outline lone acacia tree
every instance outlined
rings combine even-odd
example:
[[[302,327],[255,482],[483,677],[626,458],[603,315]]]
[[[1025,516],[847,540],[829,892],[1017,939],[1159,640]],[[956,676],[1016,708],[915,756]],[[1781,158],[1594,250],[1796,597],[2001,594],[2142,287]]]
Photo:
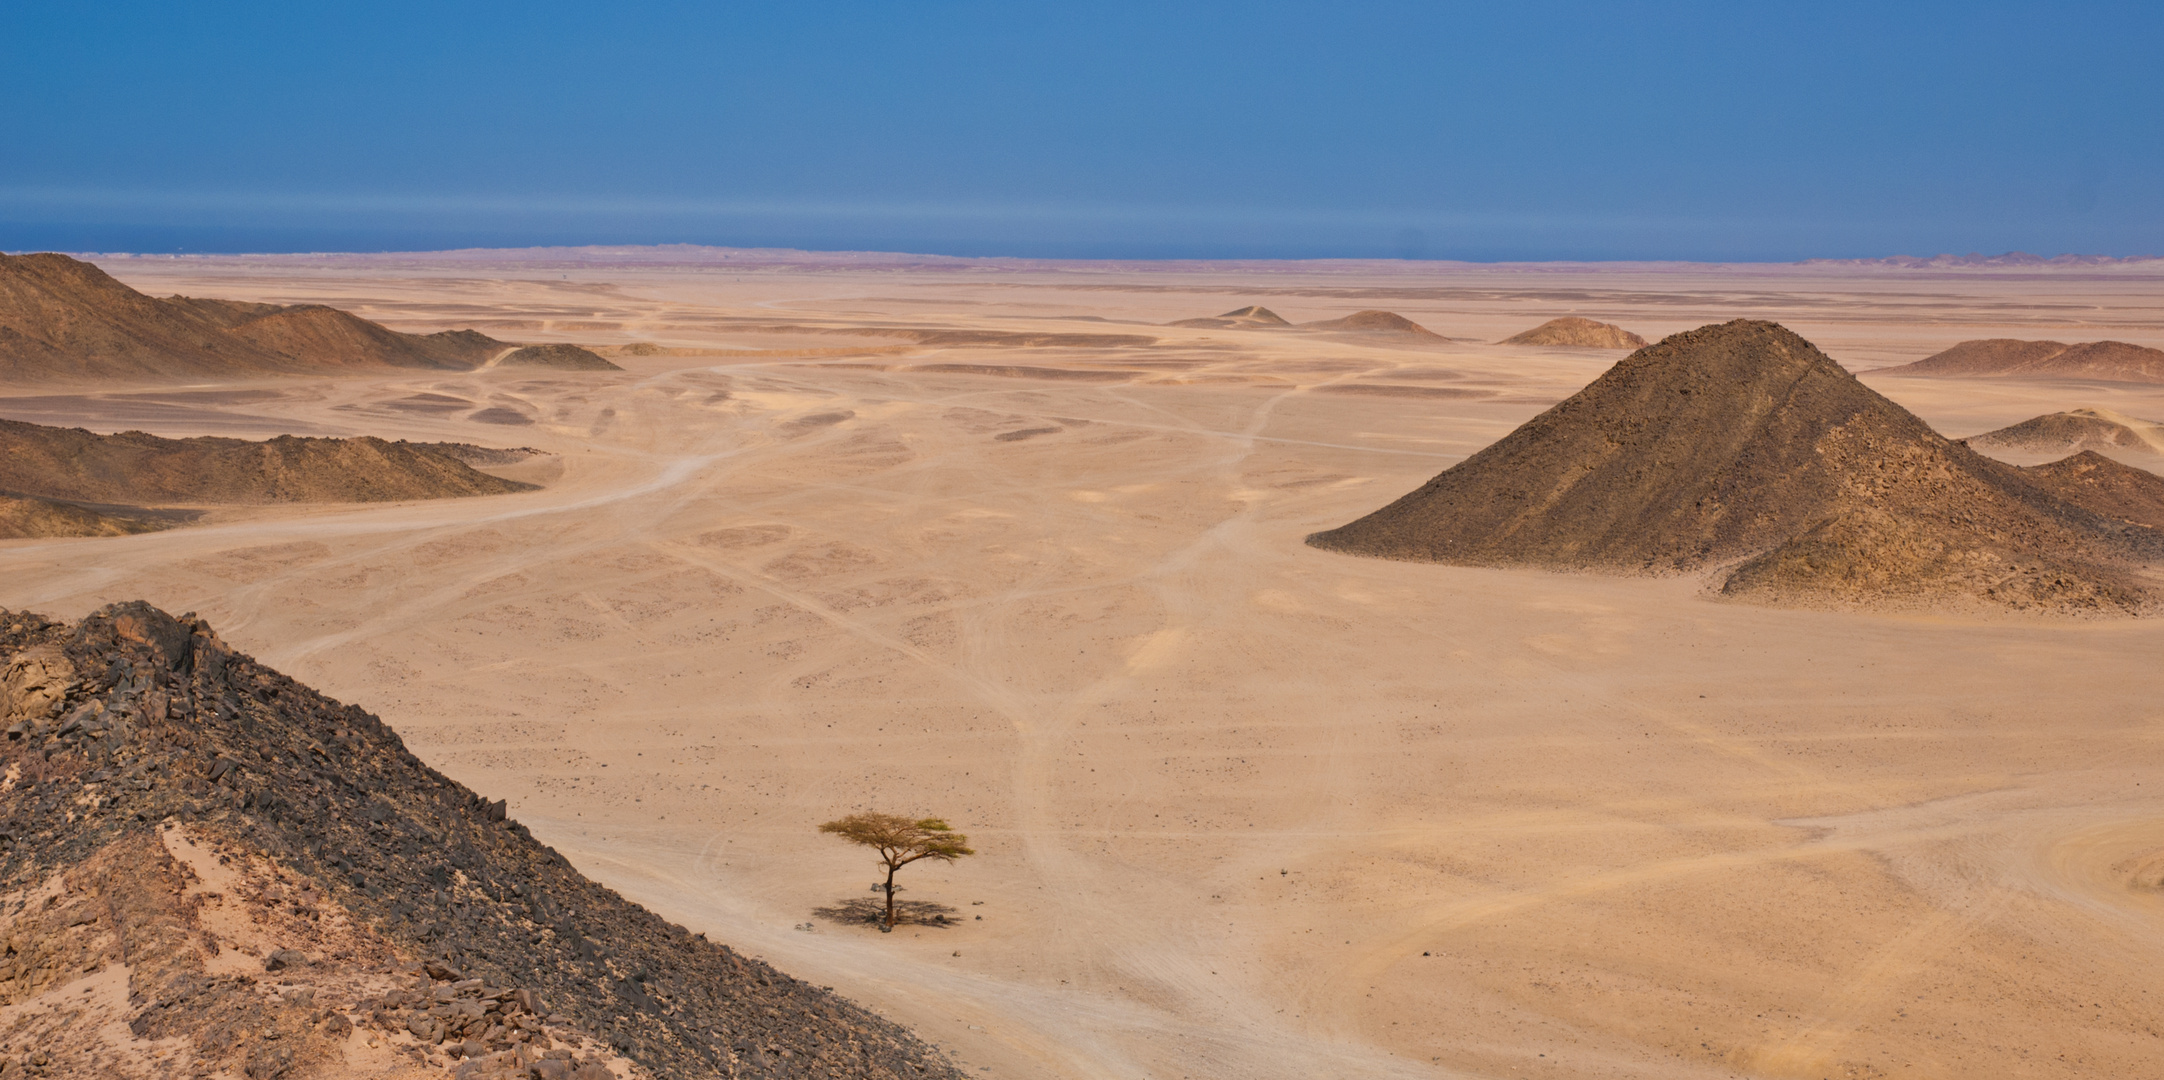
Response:
[[[894,875],[902,866],[926,858],[952,862],[960,857],[976,854],[967,845],[967,837],[953,830],[944,820],[936,818],[911,819],[897,815],[874,812],[861,812],[819,825],[819,831],[836,835],[852,843],[875,849],[886,872],[884,885],[885,911],[881,932],[891,932],[896,917]]]

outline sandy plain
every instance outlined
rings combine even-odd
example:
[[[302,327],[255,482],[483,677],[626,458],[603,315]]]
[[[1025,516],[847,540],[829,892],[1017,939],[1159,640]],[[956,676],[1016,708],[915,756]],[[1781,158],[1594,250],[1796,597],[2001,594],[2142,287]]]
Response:
[[[1640,580],[1388,563],[1311,550],[1300,539],[1377,507],[1586,383],[1622,354],[1482,345],[1561,313],[1615,321],[1648,337],[1740,315],[1781,320],[1857,371],[1911,360],[1968,337],[2164,340],[2164,275],[2132,268],[1978,273],[1837,267],[1075,266],[642,252],[99,260],[144,291],[343,306],[407,331],[472,326],[507,339],[659,343],[682,355],[620,357],[621,375],[493,371],[182,387],[0,388],[0,417],[169,434],[357,433],[549,449],[538,493],[361,508],[217,509],[196,527],[119,539],[0,542],[0,605],[70,616],[129,597],[206,615],[233,644],[391,722],[426,761],[493,797],[592,875],[670,916],[909,1023],[974,1070],[994,1077],[2066,1077],[2154,1075],[2164,1047],[2164,894],[2129,887],[2137,864],[2164,848],[2164,624],[1767,609],[1708,600],[1695,579]],[[870,862],[812,828],[861,807],[942,813],[974,838],[978,858],[904,871],[905,899],[951,906],[956,923],[881,934],[813,913],[866,895]],[[2084,405],[2164,419],[2164,387],[1866,377],[1950,435]],[[1454,340],[1416,345],[1326,333],[1149,327],[1256,302],[1299,322],[1386,307]],[[966,332],[1148,335],[1155,344],[944,344],[830,331],[897,327]]]

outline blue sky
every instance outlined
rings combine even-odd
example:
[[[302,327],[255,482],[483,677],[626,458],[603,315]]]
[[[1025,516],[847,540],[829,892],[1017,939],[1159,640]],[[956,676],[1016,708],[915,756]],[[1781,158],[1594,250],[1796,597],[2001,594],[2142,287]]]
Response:
[[[0,23],[0,250],[372,250],[568,243],[692,243],[1064,257],[1783,258],[2010,251],[2164,253],[2164,80],[2156,72],[2164,5],[2123,3],[977,3],[374,3],[7,4]]]

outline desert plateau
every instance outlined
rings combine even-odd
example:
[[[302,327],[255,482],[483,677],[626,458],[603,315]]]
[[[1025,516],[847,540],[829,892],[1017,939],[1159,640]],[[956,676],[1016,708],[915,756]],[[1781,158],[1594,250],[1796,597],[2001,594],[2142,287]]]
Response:
[[[669,246],[287,256],[1,256],[0,327],[1,755],[0,1076],[867,1076],[1033,1080],[2089,1078],[2158,1076],[2164,1056],[2164,477],[2164,261],[1861,261],[1800,264],[1044,261]],[[817,829],[866,809],[939,816],[969,835],[973,857],[908,866],[892,933],[865,922],[873,860]]]

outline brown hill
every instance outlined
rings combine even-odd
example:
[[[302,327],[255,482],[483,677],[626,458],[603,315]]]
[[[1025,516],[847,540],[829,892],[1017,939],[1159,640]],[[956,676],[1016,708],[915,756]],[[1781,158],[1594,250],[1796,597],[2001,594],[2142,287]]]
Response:
[[[0,909],[0,1002],[10,1019],[0,1050],[0,1076],[354,1080],[390,1076],[498,1080],[751,1077],[960,1080],[962,1074],[904,1028],[661,918],[588,879],[492,802],[423,765],[375,715],[327,698],[228,648],[199,619],[173,617],[139,602],[108,607],[72,625],[0,609],[0,894],[15,899]]]
[[[2164,534],[2091,511],[2025,474],[1937,435],[1910,413],[1872,391],[1802,338],[1775,324],[1740,320],[1676,335],[1626,357],[1588,387],[1388,507],[1308,541],[1322,548],[1382,557],[1479,565],[1670,573],[1734,565],[1717,575],[1725,594],[1777,602],[1975,601],[2024,609],[2136,612],[2155,598],[2143,564],[2164,561]]]
[[[355,502],[425,499],[530,491],[535,486],[479,473],[454,454],[429,445],[362,437],[347,439],[282,436],[262,442],[213,437],[168,439],[133,431],[111,435],[0,420],[0,492],[51,499],[134,505],[210,503]]]
[[[469,330],[423,335],[403,334],[335,309],[315,305],[281,306],[179,297],[162,300],[149,297],[115,280],[94,265],[50,252],[19,256],[0,255],[0,382],[26,383],[58,380],[149,379],[380,368],[466,369],[509,346]]]
[[[1447,340],[1406,318],[1393,312],[1372,309],[1360,311],[1342,318],[1301,324],[1307,329],[1398,334],[1440,340]]]
[[[2052,341],[2028,341],[2013,339],[1983,339],[1962,342],[1920,361],[1877,370],[1889,374],[1972,377],[2076,378],[2145,383],[2164,383],[2164,350],[2110,340],[2070,345]]]
[[[1230,311],[1216,317],[1179,320],[1166,325],[1180,327],[1213,328],[1278,328],[1291,327],[1291,323],[1267,308],[1259,306],[1247,306]]]
[[[2086,450],[2062,460],[2022,469],[2024,475],[2051,494],[2109,518],[2164,531],[2164,477],[2113,460]]]
[[[552,368],[570,370],[622,370],[619,366],[586,349],[571,344],[545,344],[527,346],[514,350],[495,362],[496,366],[518,367],[523,366]]]
[[[2041,416],[1966,439],[1967,444],[1981,449],[2058,454],[2069,454],[2086,450],[2123,451],[2140,454],[2164,454],[2164,424],[2139,419],[2107,409],[2082,408]]]
[[[104,512],[53,500],[0,494],[0,539],[119,536],[151,531],[167,527],[170,523]]]
[[[1648,343],[1641,337],[1614,325],[1578,317],[1560,317],[1506,339],[1499,344],[1532,345],[1595,348],[1642,348]]]

